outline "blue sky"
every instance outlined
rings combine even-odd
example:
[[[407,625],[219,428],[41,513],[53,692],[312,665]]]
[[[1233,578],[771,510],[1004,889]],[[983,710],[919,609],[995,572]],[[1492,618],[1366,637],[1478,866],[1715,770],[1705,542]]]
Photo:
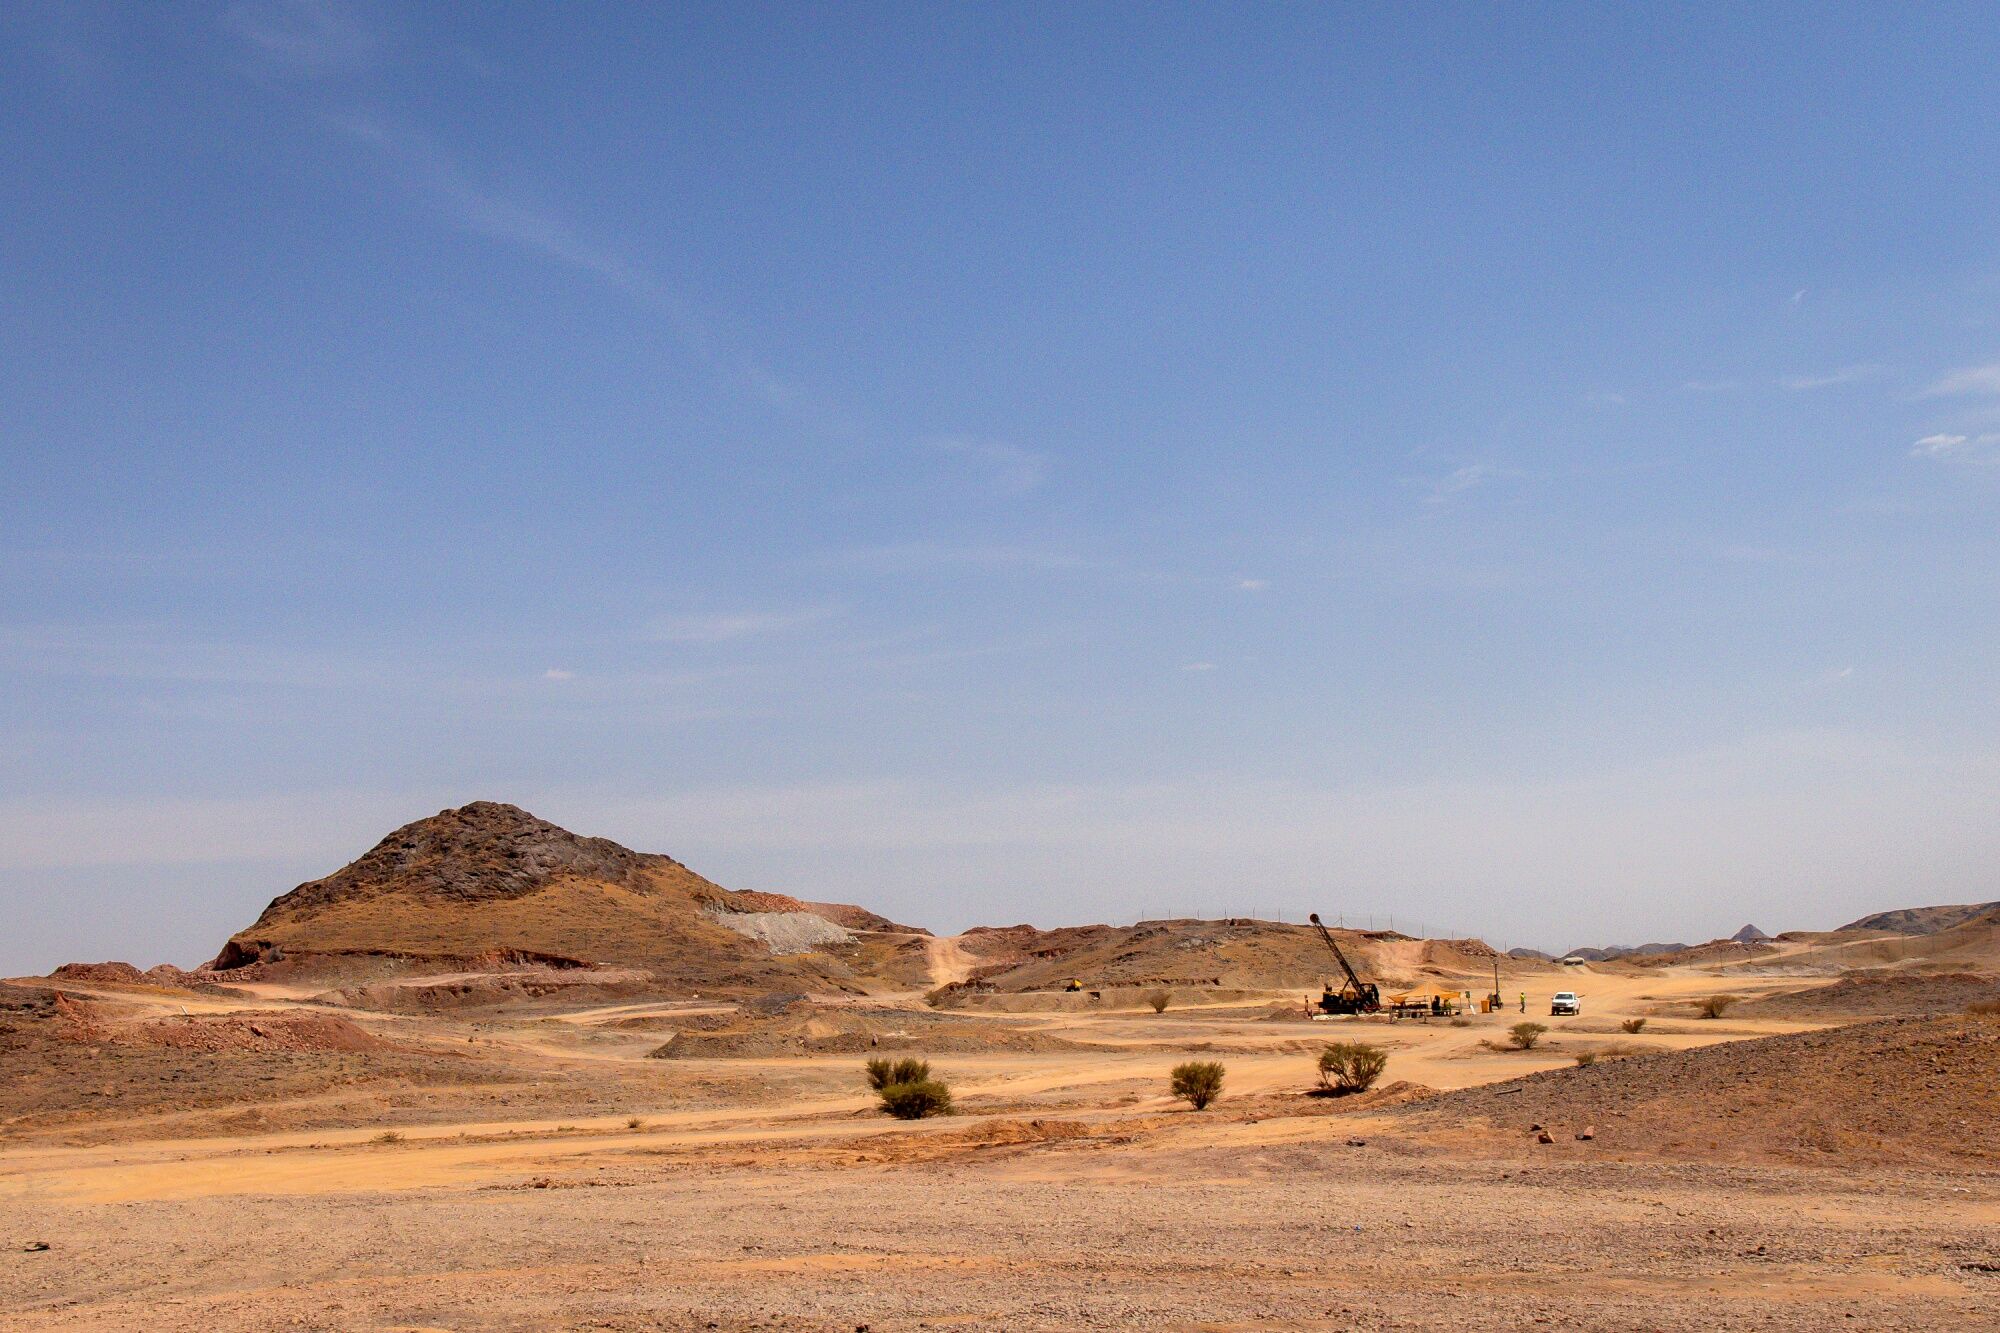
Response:
[[[1645,7],[441,6],[251,1],[217,6],[10,5],[0,27],[0,839],[0,972],[101,955],[194,962],[290,884],[329,871],[408,818],[485,797],[683,859],[723,883],[859,901],[932,926],[1311,909],[1541,946],[1827,925],[1882,906],[2000,897],[2000,140],[1986,95],[2000,34],[1980,7]]]

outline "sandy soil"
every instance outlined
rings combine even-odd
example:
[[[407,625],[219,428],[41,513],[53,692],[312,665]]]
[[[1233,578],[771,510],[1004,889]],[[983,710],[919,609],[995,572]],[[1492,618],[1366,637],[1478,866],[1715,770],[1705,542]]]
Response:
[[[1631,973],[1597,968],[1529,982],[1529,1015],[1552,1030],[1534,1052],[1494,1050],[1518,1011],[1463,1022],[1285,1021],[1268,1016],[1277,994],[1251,1004],[951,1016],[1063,1039],[1051,1049],[966,1050],[934,1057],[963,1113],[910,1125],[875,1113],[852,1055],[649,1060],[674,1027],[751,1021],[713,1004],[626,1003],[492,1014],[393,1014],[316,1005],[271,988],[240,1002],[106,985],[63,988],[95,1014],[88,1044],[62,1037],[24,1000],[0,1064],[0,1329],[1037,1329],[2000,1328],[2000,1171],[1959,1158],[1794,1162],[1745,1133],[1725,1152],[1602,1139],[1541,1144],[1501,1112],[1451,1114],[1387,1091],[1346,1100],[1312,1097],[1314,1051],[1327,1040],[1365,1038],[1391,1050],[1385,1082],[1463,1090],[1572,1066],[1582,1051],[1672,1051],[1827,1027],[1777,1016],[1694,1020],[1691,1001],[1718,988],[1712,970]],[[357,1026],[375,1040],[366,1050],[213,1050],[146,1043],[160,1023],[313,1031],[257,1016],[292,1008]],[[1196,1114],[1165,1096],[1166,1070],[1193,1052],[1228,1065],[1224,1100]],[[1585,993],[1584,1015],[1552,1021],[1546,995],[1560,984]],[[1732,975],[1728,988],[1746,997],[1803,983]],[[935,976],[966,961],[946,940],[928,947]]]

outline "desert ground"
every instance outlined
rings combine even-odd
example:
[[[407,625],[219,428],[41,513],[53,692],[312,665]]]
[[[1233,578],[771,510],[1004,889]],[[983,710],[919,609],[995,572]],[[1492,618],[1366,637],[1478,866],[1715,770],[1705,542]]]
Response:
[[[342,1006],[311,986],[264,982],[199,987],[88,977],[15,983],[0,1119],[0,1329],[1388,1329],[2000,1328],[1999,1022],[1923,1004],[1899,1017],[1893,996],[1814,1004],[1828,977],[1786,974],[1782,943],[1758,967],[1593,965],[1502,976],[1507,1011],[1458,1019],[1304,1018],[1304,994],[1175,987],[1163,1013],[1125,992],[973,994],[941,1012],[922,989],[757,1003],[693,996],[596,1003],[555,992],[459,1010]],[[954,1089],[956,1115],[910,1123],[882,1116],[861,1078],[871,1052],[923,1054]],[[1316,1097],[1315,1053],[1330,1040],[1384,1045],[1390,1064],[1371,1092]],[[1168,1069],[1190,1057],[1226,1064],[1223,1099],[1200,1113],[1167,1095]],[[930,983],[957,980],[969,966],[958,939],[924,943]],[[1504,1048],[1521,993],[1549,1034],[1530,1052]],[[1723,990],[1744,998],[1719,1018],[1698,1018],[1695,1002]],[[1556,988],[1584,993],[1580,1017],[1548,1016]]]

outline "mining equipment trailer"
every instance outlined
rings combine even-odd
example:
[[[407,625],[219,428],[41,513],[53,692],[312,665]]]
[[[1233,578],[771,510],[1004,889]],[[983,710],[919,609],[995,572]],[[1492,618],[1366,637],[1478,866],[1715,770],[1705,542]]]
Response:
[[[1321,921],[1317,913],[1311,913],[1309,918],[1338,963],[1345,977],[1345,983],[1337,990],[1330,983],[1323,986],[1323,993],[1316,1006],[1320,1012],[1327,1014],[1354,1014],[1378,1012],[1381,1008],[1380,992],[1376,984],[1362,981],[1343,954],[1334,938]]]

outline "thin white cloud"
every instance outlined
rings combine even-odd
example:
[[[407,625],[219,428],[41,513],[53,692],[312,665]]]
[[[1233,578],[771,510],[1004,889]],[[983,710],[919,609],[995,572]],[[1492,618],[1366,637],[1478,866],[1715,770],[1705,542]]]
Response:
[[[1914,442],[1909,451],[1913,457],[1937,458],[1948,456],[1968,443],[1969,437],[1961,434],[1949,434],[1939,433],[1924,437]]]
[[[970,460],[982,466],[1001,490],[1011,494],[1022,494],[1037,488],[1045,481],[1048,469],[1047,455],[1006,443],[953,436],[927,440],[927,447],[940,453]]]
[[[1521,476],[1517,470],[1486,463],[1473,463],[1459,467],[1430,483],[1423,502],[1434,505],[1443,504],[1492,480]]]
[[[1196,661],[1185,663],[1181,669],[1186,672],[1195,673],[1213,672],[1216,668],[1216,664],[1209,661]]]
[[[1235,586],[1238,590],[1249,591],[1263,591],[1269,587],[1268,580],[1257,578],[1244,578],[1238,580]]]
[[[1962,368],[1942,377],[1925,391],[1927,396],[2000,395],[2000,361],[1984,365]]]
[[[955,546],[932,543],[901,543],[833,552],[821,562],[888,572],[922,572],[948,567],[969,567],[996,572],[1030,570],[1055,572],[1109,570],[1111,565],[1060,550],[1022,546]]]
[[[715,644],[739,639],[779,634],[833,619],[840,612],[834,607],[816,607],[782,612],[747,611],[670,616],[654,622],[648,629],[648,637],[659,642],[690,644]]]
[[[1787,390],[1796,392],[1809,391],[1855,383],[1874,378],[1884,373],[1884,367],[1872,364],[1860,364],[1848,366],[1825,374],[1807,374],[1784,377],[1779,382]]]
[[[552,667],[543,672],[543,679],[558,682],[575,679],[576,674],[573,670],[557,667]]]
[[[260,75],[315,77],[350,72],[368,65],[380,45],[378,35],[351,7],[333,0],[238,0],[222,13],[222,24]]]
[[[1789,299],[1790,304],[1796,306],[1801,305],[1808,294],[1808,289],[1801,288],[1795,291]]]
[[[1740,387],[1739,380],[1726,379],[1699,379],[1686,381],[1682,386],[1684,391],[1694,393],[1718,393],[1732,391]]]
[[[1956,433],[1936,433],[1915,441],[1909,450],[1911,457],[1985,466],[2000,465],[2000,432],[1985,432],[1975,435]]]

